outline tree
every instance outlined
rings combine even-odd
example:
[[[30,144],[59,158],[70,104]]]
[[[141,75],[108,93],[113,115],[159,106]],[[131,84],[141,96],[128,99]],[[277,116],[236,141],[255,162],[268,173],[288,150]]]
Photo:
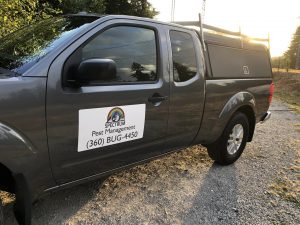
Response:
[[[289,67],[291,68],[295,68],[296,67],[296,63],[297,57],[300,57],[299,52],[300,54],[300,27],[298,27],[292,38],[292,40],[288,49],[284,54],[285,61],[289,63]]]
[[[15,1],[7,0],[0,0],[0,37],[5,35],[17,29],[22,26],[24,26],[42,18],[48,18],[56,14],[60,13],[60,10],[53,8],[47,1],[31,0],[13,0]]]
[[[156,15],[159,14],[147,0],[105,0],[106,12],[108,14],[120,14],[137,16],[144,17],[152,18]]]
[[[105,0],[62,0],[60,4],[55,4],[54,6],[58,7],[62,10],[63,14],[73,13],[84,12],[82,11],[88,12],[102,14],[106,13],[105,12]]]
[[[131,65],[132,74],[131,76],[135,78],[136,78],[137,81],[150,81],[155,80],[156,74],[156,72],[152,71],[150,71],[146,70],[146,68],[140,64],[136,62],[133,62],[132,67]]]
[[[55,1],[48,0],[44,0],[44,2],[48,2],[53,8],[58,8],[65,14],[72,13],[76,13],[84,11],[93,13],[104,14],[118,14],[131,15],[145,17],[153,18],[158,13],[147,0],[53,0]]]
[[[121,14],[130,15],[153,18],[158,13],[147,0],[12,0],[0,0],[0,37],[5,35],[21,27],[38,20],[60,14],[76,13],[84,11],[101,14]]]

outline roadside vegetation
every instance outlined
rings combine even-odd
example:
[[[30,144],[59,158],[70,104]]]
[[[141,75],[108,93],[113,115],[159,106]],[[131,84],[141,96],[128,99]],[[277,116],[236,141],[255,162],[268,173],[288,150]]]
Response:
[[[296,159],[291,164],[289,167],[283,168],[280,172],[279,170],[278,176],[274,182],[269,186],[269,190],[268,193],[275,196],[285,200],[291,202],[295,203],[298,208],[300,208],[300,149],[296,150]],[[300,144],[300,140],[296,140],[295,139],[296,143]],[[275,205],[277,204],[273,202],[274,206]]]
[[[81,12],[89,12],[101,14],[121,14],[153,18],[158,13],[147,0],[142,0],[13,0],[15,1],[7,0],[0,0],[0,37],[2,37],[9,33],[14,31],[21,27],[42,19],[49,18],[62,14],[69,14]]]
[[[293,35],[291,39],[291,40],[290,44],[288,48],[284,53],[284,54],[278,57],[272,57],[272,64],[273,68],[292,69],[300,69],[300,54],[299,56],[300,50],[299,46],[300,42],[300,26],[298,26]]]
[[[296,158],[289,167],[284,168],[279,172],[277,177],[274,181],[269,187],[268,193],[272,195],[282,199],[286,201],[292,202],[296,204],[296,206],[300,208],[300,147],[296,151]],[[300,70],[286,69],[273,69],[275,88],[275,98],[277,98],[288,104],[289,108],[296,112],[300,113]],[[293,128],[300,132],[300,123],[296,123]],[[300,146],[300,139],[295,139],[296,145]],[[273,204],[276,205],[275,201]]]
[[[276,97],[285,102],[288,103],[289,107],[294,110],[300,113],[300,70],[291,70],[287,71],[282,69],[281,70],[273,69],[275,88],[275,97]]]

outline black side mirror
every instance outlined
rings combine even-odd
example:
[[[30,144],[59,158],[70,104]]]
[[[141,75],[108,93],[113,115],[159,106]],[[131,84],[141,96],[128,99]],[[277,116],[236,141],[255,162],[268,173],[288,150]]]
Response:
[[[116,68],[116,64],[113,60],[107,59],[89,59],[81,62],[77,70],[76,79],[77,82],[81,84],[87,84],[115,80],[117,71]]]

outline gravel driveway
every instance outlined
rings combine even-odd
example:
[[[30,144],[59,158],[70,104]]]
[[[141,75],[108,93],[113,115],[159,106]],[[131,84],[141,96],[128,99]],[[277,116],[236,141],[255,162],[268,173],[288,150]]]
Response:
[[[253,142],[249,143],[241,158],[233,165],[222,167],[215,164],[209,159],[205,148],[198,146],[192,147],[178,153],[172,154],[146,164],[138,166],[112,176],[105,181],[103,185],[99,182],[84,185],[58,192],[44,198],[34,205],[33,212],[33,224],[149,224],[300,224],[299,186],[300,116],[293,113],[282,103],[274,101],[271,110],[273,114],[271,119],[267,123],[257,126]],[[16,224],[11,212],[12,204],[10,203],[5,206],[6,224]]]

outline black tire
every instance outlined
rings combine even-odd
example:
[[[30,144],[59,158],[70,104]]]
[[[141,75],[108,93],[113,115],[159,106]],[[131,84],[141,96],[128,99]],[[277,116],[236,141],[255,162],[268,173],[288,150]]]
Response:
[[[4,225],[3,209],[2,202],[0,198],[0,225]]]
[[[232,118],[228,123],[225,128],[223,132],[221,137],[214,143],[207,146],[209,156],[217,163],[223,165],[228,165],[234,163],[241,155],[246,145],[249,135],[249,121],[246,115],[238,112]],[[241,126],[243,130],[243,134],[242,138],[232,138],[236,136],[234,134],[241,130]]]

